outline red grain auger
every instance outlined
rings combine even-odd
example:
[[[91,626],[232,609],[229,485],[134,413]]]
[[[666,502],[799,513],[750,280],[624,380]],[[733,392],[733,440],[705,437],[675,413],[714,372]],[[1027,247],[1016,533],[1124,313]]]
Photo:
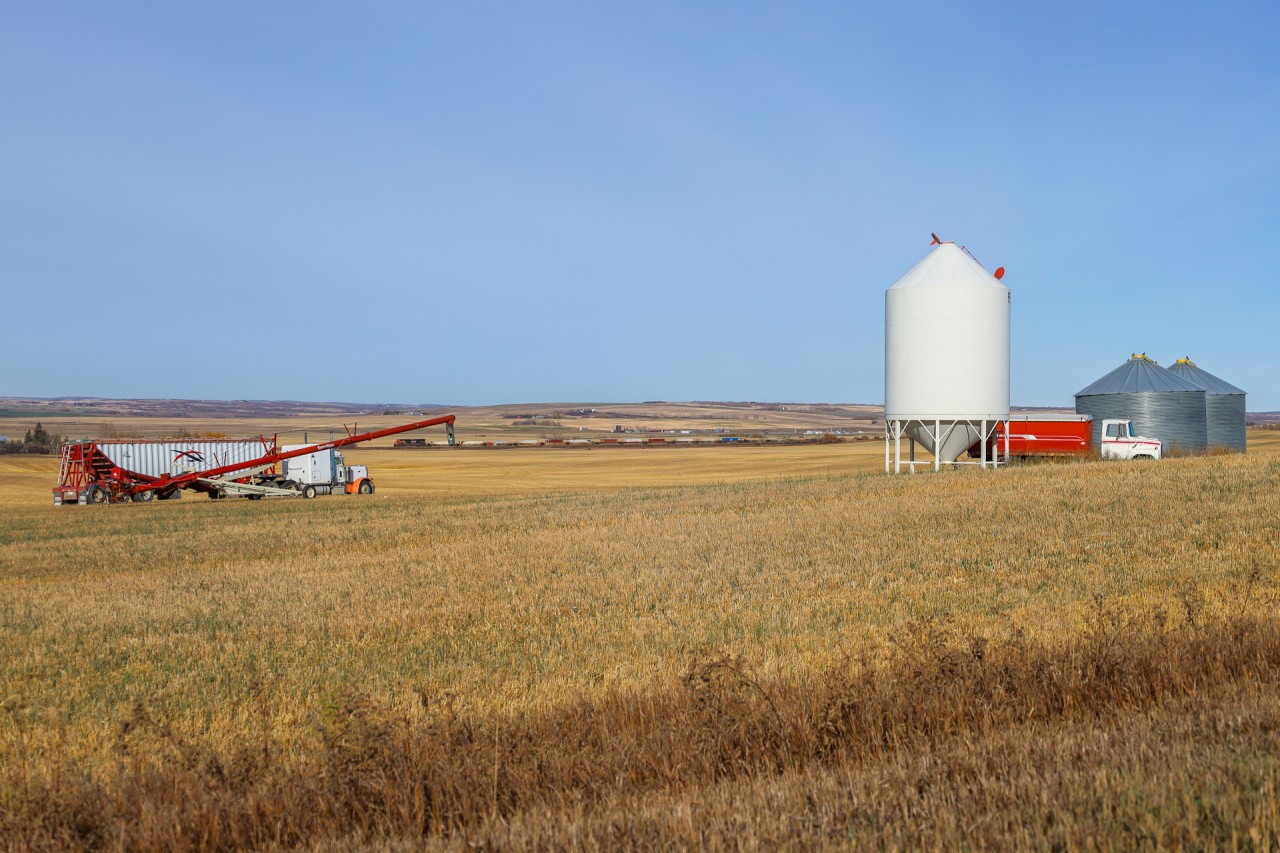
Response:
[[[150,441],[92,441],[64,444],[58,485],[53,489],[54,505],[141,502],[176,498],[183,489],[206,493],[211,498],[311,497],[338,492],[369,494],[375,489],[366,466],[346,466],[338,449],[384,437],[443,424],[447,427],[448,445],[455,444],[453,414],[307,445],[279,446],[275,439]]]

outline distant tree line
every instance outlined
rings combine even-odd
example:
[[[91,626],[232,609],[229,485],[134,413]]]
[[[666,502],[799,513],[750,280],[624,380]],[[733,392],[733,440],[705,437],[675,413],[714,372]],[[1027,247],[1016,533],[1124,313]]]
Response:
[[[0,454],[58,454],[63,438],[60,434],[48,432],[39,421],[34,428],[27,431],[21,440],[11,440],[0,443]]]

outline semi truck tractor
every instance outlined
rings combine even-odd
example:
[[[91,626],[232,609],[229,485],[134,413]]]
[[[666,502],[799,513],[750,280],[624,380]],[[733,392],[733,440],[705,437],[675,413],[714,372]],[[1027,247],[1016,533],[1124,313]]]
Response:
[[[375,487],[369,476],[367,465],[346,466],[342,453],[334,448],[324,450],[284,459],[281,463],[281,479],[300,491],[313,490],[310,496],[343,493],[373,494]],[[286,445],[281,448],[286,452],[306,447],[306,445]]]

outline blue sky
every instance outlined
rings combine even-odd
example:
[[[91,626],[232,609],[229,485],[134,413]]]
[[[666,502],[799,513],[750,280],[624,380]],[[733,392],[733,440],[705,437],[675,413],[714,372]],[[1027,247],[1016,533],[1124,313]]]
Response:
[[[173,4],[14,2],[0,6],[0,275],[6,320],[0,342],[0,395],[299,399],[459,403],[710,399],[863,402],[883,400],[883,291],[927,252],[930,231],[965,245],[990,269],[1003,264],[1013,295],[1012,401],[1021,405],[1071,405],[1072,394],[1140,350],[1166,364],[1183,355],[1250,392],[1249,410],[1280,410],[1280,283],[1274,270],[1280,223],[1280,9],[1273,3],[632,3],[257,3]]]

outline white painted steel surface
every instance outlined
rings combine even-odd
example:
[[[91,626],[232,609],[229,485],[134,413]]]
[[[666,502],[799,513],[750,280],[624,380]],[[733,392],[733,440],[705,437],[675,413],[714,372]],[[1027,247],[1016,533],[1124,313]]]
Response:
[[[941,243],[886,292],[885,359],[885,421],[901,423],[895,444],[904,436],[924,446],[942,463],[952,463],[1009,415],[1010,290],[954,243]]]
[[[337,483],[345,483],[345,470],[342,453],[331,448],[281,461],[281,473],[284,478],[301,484],[330,485]],[[281,450],[285,452],[302,448],[309,445],[284,445]]]
[[[152,477],[181,474],[190,471],[204,471],[230,464],[252,461],[272,451],[271,441],[254,440],[210,440],[143,442],[94,442],[100,451],[119,467],[132,472]]]
[[[1010,291],[956,245],[943,242],[886,292],[886,418],[902,420],[958,420],[1005,419],[1009,414]]]

